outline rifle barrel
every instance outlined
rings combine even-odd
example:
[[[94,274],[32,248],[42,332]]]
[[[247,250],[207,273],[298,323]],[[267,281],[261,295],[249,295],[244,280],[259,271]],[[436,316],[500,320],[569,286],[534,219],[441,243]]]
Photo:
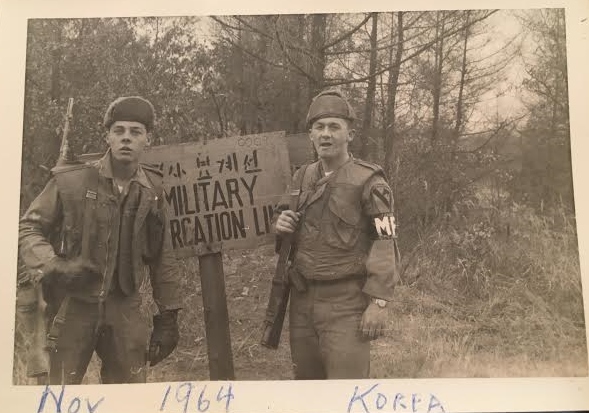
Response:
[[[68,104],[65,117],[64,126],[63,130],[59,156],[58,165],[61,164],[66,163],[72,160],[72,155],[69,146],[68,138],[70,126],[70,122],[73,116],[73,107],[74,99],[70,97],[68,100]]]
[[[274,277],[272,281],[272,285],[268,305],[266,312],[266,320],[262,337],[261,344],[268,348],[277,349],[279,344],[290,293],[290,286],[288,276],[288,262],[290,257],[294,239],[294,234],[289,234],[284,236],[280,248],[278,260]],[[297,209],[300,192],[300,190],[293,190],[290,195],[289,204],[289,209],[293,211]]]

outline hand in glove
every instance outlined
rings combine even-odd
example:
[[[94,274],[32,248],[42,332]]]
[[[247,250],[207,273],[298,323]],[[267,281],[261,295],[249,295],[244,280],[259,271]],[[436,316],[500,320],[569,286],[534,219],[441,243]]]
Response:
[[[153,331],[151,337],[148,356],[151,366],[154,366],[171,354],[177,346],[179,338],[179,332],[177,318],[178,310],[168,310],[153,316]]]
[[[73,290],[79,290],[89,286],[94,282],[100,281],[101,275],[97,267],[88,260],[81,257],[77,257],[69,260],[59,257],[55,257],[45,266],[44,275],[50,277],[55,277],[59,283],[63,283],[66,289]]]

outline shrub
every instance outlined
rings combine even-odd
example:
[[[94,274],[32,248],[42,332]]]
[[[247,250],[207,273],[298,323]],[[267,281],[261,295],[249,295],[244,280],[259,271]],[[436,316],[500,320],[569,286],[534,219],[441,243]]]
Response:
[[[547,358],[549,352],[556,352],[564,345],[585,346],[584,319],[578,249],[574,217],[566,213],[564,207],[555,208],[541,215],[531,208],[515,203],[501,209],[486,208],[480,203],[454,211],[453,215],[438,223],[419,243],[407,259],[403,278],[407,284],[420,290],[437,301],[453,318],[472,321],[480,329],[493,331],[499,345],[509,352],[523,351],[532,357]]]

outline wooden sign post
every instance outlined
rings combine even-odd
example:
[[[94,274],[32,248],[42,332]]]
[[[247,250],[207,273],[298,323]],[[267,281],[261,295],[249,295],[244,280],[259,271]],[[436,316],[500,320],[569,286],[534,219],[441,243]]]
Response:
[[[199,269],[201,277],[201,284],[203,295],[203,308],[206,330],[210,380],[231,380],[235,379],[233,364],[228,312],[225,287],[222,256],[222,252],[212,252],[199,256]]]
[[[273,210],[290,182],[290,165],[284,131],[263,134],[231,137],[205,142],[153,147],[145,153],[142,161],[151,164],[160,169],[164,175],[165,196],[170,214],[169,228],[172,248],[178,258],[198,256],[199,260],[210,375],[210,380],[232,380],[234,376],[228,313],[221,251],[229,249],[253,248],[263,243],[273,242],[270,226]]]

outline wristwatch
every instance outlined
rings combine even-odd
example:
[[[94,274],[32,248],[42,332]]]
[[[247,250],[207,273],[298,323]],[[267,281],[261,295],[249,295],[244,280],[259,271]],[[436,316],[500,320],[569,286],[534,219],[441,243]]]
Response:
[[[388,302],[385,300],[377,298],[372,298],[372,302],[378,306],[380,308],[384,308],[386,307]]]

